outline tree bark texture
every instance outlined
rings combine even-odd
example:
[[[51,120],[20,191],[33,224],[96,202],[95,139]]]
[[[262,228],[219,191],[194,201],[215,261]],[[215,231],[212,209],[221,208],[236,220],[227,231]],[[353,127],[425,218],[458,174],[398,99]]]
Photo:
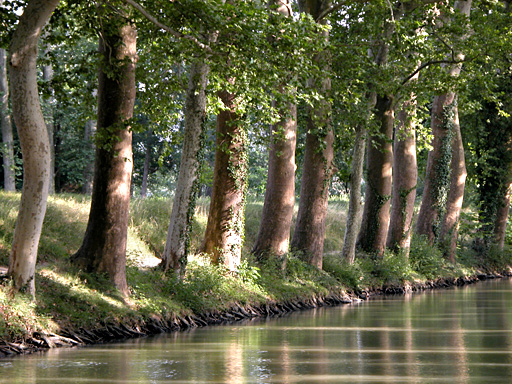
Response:
[[[431,114],[431,127],[434,138],[432,145],[434,149],[428,154],[425,182],[421,207],[418,216],[416,227],[416,233],[426,236],[430,244],[434,244],[440,234],[443,217],[446,209],[446,201],[450,186],[451,158],[452,154],[451,145],[454,133],[453,128],[455,124],[454,119],[455,102],[456,95],[452,91],[434,97]],[[465,15],[469,16],[472,0],[467,1],[456,1],[453,7]],[[447,71],[450,76],[458,76],[462,68],[462,63],[448,66]],[[462,61],[465,56],[461,53],[457,53],[455,59]]]
[[[295,155],[297,123],[296,119],[297,113],[296,105],[289,103],[288,112],[291,116],[284,115],[282,121],[272,128],[272,134],[270,146],[267,182],[261,222],[257,239],[253,248],[252,252],[260,258],[265,258],[272,255],[280,258],[288,252],[291,226],[295,201]]]
[[[185,124],[183,144],[180,167],[168,230],[167,238],[162,260],[162,265],[165,270],[172,268],[178,275],[182,275],[185,269],[189,245],[189,238],[194,212],[200,172],[200,155],[202,148],[202,141],[204,137],[204,126],[206,114],[206,88],[209,69],[208,65],[198,60],[191,64],[185,104]]]
[[[45,118],[51,154],[50,178],[49,189],[49,194],[51,195],[55,194],[55,152],[54,133],[55,129],[54,118],[54,110],[55,100],[53,87],[49,86],[48,89],[50,95],[46,103],[45,114]],[[50,84],[53,78],[53,67],[50,65],[43,65],[42,69],[43,79],[44,83]]]
[[[296,168],[295,157],[297,122],[297,108],[295,104],[290,103],[280,111],[281,121],[271,128],[271,137],[269,155],[268,172],[264,203],[258,236],[251,252],[261,259],[273,256],[281,260],[283,267],[286,259],[282,257],[288,252],[295,197],[295,172]],[[290,1],[277,0],[272,2],[278,13],[285,17],[292,17]]]
[[[316,88],[323,95],[325,99],[309,109],[307,123],[308,132],[306,138],[305,153],[298,214],[291,245],[292,250],[298,251],[304,261],[318,268],[322,268],[325,231],[325,222],[330,184],[334,171],[333,163],[334,153],[333,145],[334,141],[334,135],[331,124],[330,117],[331,105],[329,99],[331,88],[331,80],[328,76],[321,79],[310,80],[311,86]],[[315,19],[323,12],[325,5],[321,0],[304,0],[301,4],[301,10],[309,14]],[[318,65],[330,70],[331,60],[328,52],[321,52],[314,59]],[[324,31],[320,37],[328,41],[329,37],[328,31]],[[327,21],[321,20],[322,25]]]
[[[416,195],[417,175],[416,141],[413,117],[415,113],[415,106],[414,95],[404,105],[397,115],[399,123],[395,131],[393,157],[393,184],[390,223],[387,240],[387,247],[391,249],[395,252],[403,250],[407,256],[409,252],[412,230],[412,221],[414,210],[414,204]]]
[[[393,154],[392,141],[394,118],[393,99],[387,96],[377,95],[376,110],[375,115],[379,128],[377,134],[369,136],[367,151],[367,180],[365,192],[365,202],[361,227],[358,237],[357,246],[366,252],[382,255],[385,249],[390,216],[390,206],[392,187],[392,172]]]
[[[206,253],[210,254],[214,263],[223,264],[230,270],[236,270],[240,262],[244,235],[244,219],[245,197],[247,182],[247,175],[246,132],[240,121],[240,117],[237,112],[236,96],[226,91],[221,91],[218,95],[226,108],[217,115],[217,132],[213,188],[206,231],[202,249]]]
[[[132,166],[132,134],[126,122],[133,116],[135,96],[136,31],[133,25],[127,23],[118,16],[109,15],[103,18],[104,26],[100,39],[99,49],[102,62],[99,74],[97,135],[97,144],[91,208],[86,233],[81,247],[73,257],[74,261],[83,268],[89,271],[107,273],[113,283],[124,296],[128,294],[125,269],[126,259],[126,250]]]
[[[149,173],[149,168],[151,157],[150,138],[152,134],[152,130],[151,129],[146,132],[145,149],[145,154],[143,168],[143,174],[140,195],[142,199],[146,198],[147,194],[148,181]]]
[[[362,200],[361,181],[363,176],[366,141],[367,132],[365,126],[361,124],[356,128],[356,132],[352,160],[350,181],[349,204],[347,215],[343,246],[342,251],[342,259],[346,260],[349,264],[353,264],[355,260],[355,254],[358,231],[361,223],[363,203]]]
[[[442,251],[447,259],[454,263],[456,255],[459,221],[463,200],[467,173],[466,168],[464,150],[462,139],[457,107],[455,104],[453,122],[452,154],[450,180],[450,186],[447,198],[445,212],[442,223],[439,241]]]
[[[15,291],[26,288],[31,295],[35,296],[35,268],[37,256],[37,251],[47,203],[51,156],[47,133],[39,99],[37,83],[37,70],[36,66],[39,38],[42,30],[60,1],[57,0],[32,0],[27,3],[11,41],[9,61],[10,86],[14,120],[16,124],[20,141],[24,162],[23,190],[20,205],[9,262],[8,274],[13,279]]]
[[[9,93],[7,73],[7,52],[0,48],[0,124],[2,136],[2,154],[4,178],[4,190],[8,192],[15,192],[15,170],[13,142],[13,130],[9,108]]]
[[[416,224],[416,233],[426,236],[430,244],[434,244],[439,235],[441,222],[444,211],[450,183],[451,171],[453,128],[452,124],[455,94],[453,93],[440,95],[435,97],[432,105],[431,118],[431,127],[434,138],[432,144],[433,148],[428,155],[425,180],[422,201]]]
[[[504,188],[503,189],[502,197],[496,216],[494,227],[494,234],[495,242],[499,249],[502,250],[504,249],[506,235],[506,231],[508,220],[511,201],[512,189],[512,166],[508,165],[509,171],[508,179]]]

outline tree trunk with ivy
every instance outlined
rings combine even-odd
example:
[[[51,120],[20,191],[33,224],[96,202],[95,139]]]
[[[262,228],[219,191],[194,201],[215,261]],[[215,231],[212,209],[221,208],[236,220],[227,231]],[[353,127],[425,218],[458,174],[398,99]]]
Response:
[[[247,135],[240,116],[237,111],[236,95],[230,93],[226,91],[220,91],[218,95],[222,102],[225,109],[217,114],[217,132],[213,187],[207,225],[203,244],[202,251],[210,255],[213,262],[217,264],[224,264],[229,270],[236,270],[241,260],[241,253],[244,237],[244,213],[246,193],[248,168],[246,144]]]
[[[194,212],[200,172],[200,155],[204,138],[204,126],[206,114],[206,88],[209,69],[208,65],[198,60],[193,62],[190,68],[188,87],[186,94],[185,107],[185,123],[183,143],[179,172],[165,247],[162,259],[162,266],[164,270],[173,269],[178,275],[183,274],[186,264],[189,245],[189,238]]]
[[[331,105],[329,99],[331,88],[331,80],[328,76],[310,81],[312,87],[316,88],[324,98],[316,105],[310,108],[308,112],[307,127],[303,173],[301,183],[299,209],[294,233],[291,244],[292,250],[297,251],[304,261],[318,268],[322,268],[325,231],[325,222],[330,184],[334,170],[333,164],[334,152],[333,146],[334,136],[330,119]],[[311,15],[314,19],[318,19],[325,7],[324,3],[318,0],[306,0],[301,3],[302,11]],[[314,59],[319,66],[329,70],[330,66],[330,57],[328,52],[321,52]],[[324,31],[321,37],[327,41],[329,37],[328,31]],[[321,20],[321,24],[327,23],[325,20]]]
[[[97,148],[90,215],[84,239],[80,248],[72,258],[76,264],[88,271],[107,273],[115,287],[124,295],[129,295],[126,279],[126,252],[130,197],[130,189],[133,160],[132,151],[132,135],[128,121],[132,118],[135,99],[136,28],[119,15],[109,14],[102,16],[103,24],[99,47],[101,62],[99,77],[98,100],[98,113],[96,139]]]
[[[506,231],[508,220],[510,207],[511,203],[512,187],[512,164],[508,164],[508,173],[506,181],[501,191],[501,197],[498,208],[494,225],[494,237],[495,243],[500,251],[504,249],[506,237]]]
[[[271,127],[271,131],[267,180],[263,210],[258,236],[252,251],[259,259],[274,257],[282,261],[284,267],[285,260],[283,257],[288,251],[295,199],[295,156],[297,121],[297,106],[293,103],[286,103],[280,110],[281,121]],[[276,11],[286,17],[291,17],[291,5],[289,1],[275,1]]]
[[[51,152],[39,98],[36,63],[38,54],[38,46],[40,34],[59,2],[58,0],[30,0],[26,6],[13,35],[9,51],[9,64],[10,86],[14,120],[18,131],[24,163],[23,187],[20,205],[9,262],[8,274],[13,280],[15,291],[24,289],[35,297],[35,268],[39,241],[46,208],[50,175]]]
[[[393,100],[390,96],[377,95],[375,116],[379,129],[375,134],[370,134],[368,141],[367,154],[367,178],[365,194],[365,202],[361,227],[358,237],[357,246],[365,252],[382,255],[385,249],[390,215],[390,203],[392,187],[392,175],[393,155],[392,140],[394,119]]]
[[[416,232],[420,235],[424,235],[432,246],[437,240],[440,233],[440,228],[445,209],[446,201],[450,185],[452,153],[453,129],[453,114],[455,99],[455,93],[449,93],[441,95],[435,97],[432,105],[431,118],[431,127],[433,135],[432,149],[428,154],[424,187],[422,201],[416,224]]]
[[[403,250],[408,256],[410,246],[412,227],[412,221],[414,210],[414,204],[416,195],[417,175],[416,142],[414,121],[413,117],[415,110],[415,104],[414,97],[407,101],[397,115],[399,123],[395,131],[393,155],[393,184],[390,223],[387,238],[387,247],[396,252]]]
[[[460,214],[461,212],[464,194],[466,178],[467,174],[465,162],[465,157],[460,127],[458,115],[458,109],[456,105],[454,111],[453,124],[452,155],[450,179],[450,186],[446,202],[445,214],[443,218],[439,240],[440,245],[445,257],[451,262],[455,262]]]
[[[477,156],[476,163],[476,181],[479,205],[479,221],[481,225],[478,236],[473,246],[483,254],[487,253],[490,246],[494,245],[499,249],[503,249],[509,212],[512,183],[512,126],[509,121],[510,119],[499,114],[500,109],[507,111],[512,109],[511,103],[505,100],[499,107],[494,103],[484,102],[476,118],[477,123],[475,152]],[[501,79],[501,93],[506,95],[511,86],[510,80]]]
[[[15,192],[15,170],[13,142],[13,134],[11,118],[9,110],[9,93],[7,73],[7,52],[0,48],[0,124],[2,136],[2,155],[4,178],[4,190],[8,192]]]

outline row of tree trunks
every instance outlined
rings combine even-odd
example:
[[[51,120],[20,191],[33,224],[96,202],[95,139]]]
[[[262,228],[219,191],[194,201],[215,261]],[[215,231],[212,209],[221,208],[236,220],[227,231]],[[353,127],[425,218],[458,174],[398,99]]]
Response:
[[[17,26],[11,41],[9,63],[10,86],[14,120],[18,131],[24,163],[23,189],[9,262],[8,274],[13,279],[15,290],[26,289],[31,295],[35,296],[35,283],[34,279],[38,245],[45,213],[50,179],[51,151],[45,123],[41,109],[37,84],[37,71],[36,64],[38,52],[38,43],[41,32],[59,2],[58,0],[30,0],[26,6]]]
[[[125,269],[127,233],[129,213],[131,175],[133,163],[132,154],[132,134],[127,122],[132,118],[135,96],[136,32],[134,25],[128,23],[120,14],[109,13],[102,15],[102,28],[99,47],[102,63],[99,74],[97,136],[97,143],[92,198],[89,219],[83,243],[73,258],[76,263],[86,270],[107,273],[113,283],[123,295],[128,295]]]
[[[204,136],[204,125],[206,114],[206,89],[209,66],[202,61],[198,60],[191,64],[185,103],[185,123],[183,145],[179,172],[166,243],[162,259],[163,270],[173,269],[178,275],[183,273],[186,264],[188,251],[188,242],[194,211],[198,177],[200,169],[200,152],[202,148],[201,140]]]
[[[1,152],[3,161],[4,181],[4,190],[10,192],[15,191],[15,180],[13,139],[13,135],[11,117],[9,111],[9,106],[8,102],[9,98],[9,92],[7,72],[7,52],[3,49],[0,48],[0,124],[2,136],[2,143],[3,147]]]

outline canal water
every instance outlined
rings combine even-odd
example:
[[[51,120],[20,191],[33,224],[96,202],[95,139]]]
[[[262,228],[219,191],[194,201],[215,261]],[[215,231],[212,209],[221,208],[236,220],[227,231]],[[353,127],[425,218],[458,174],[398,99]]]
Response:
[[[260,383],[512,383],[512,280],[505,279],[485,282],[470,286],[403,296],[383,297],[358,304],[304,311],[273,319],[250,321],[110,344],[72,349],[58,349],[43,353],[0,360],[0,382],[9,384],[58,383],[225,383],[233,384]]]

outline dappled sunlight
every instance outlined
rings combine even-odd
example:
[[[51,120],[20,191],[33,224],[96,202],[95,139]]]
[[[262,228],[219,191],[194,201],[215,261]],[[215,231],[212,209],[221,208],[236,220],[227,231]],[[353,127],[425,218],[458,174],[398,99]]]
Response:
[[[119,308],[124,308],[125,304],[121,300],[115,299],[94,289],[88,288],[83,281],[81,281],[78,277],[65,274],[61,274],[55,271],[46,268],[38,271],[39,275],[47,278],[54,282],[59,284],[78,296],[84,301],[93,302],[99,299],[112,306]]]

